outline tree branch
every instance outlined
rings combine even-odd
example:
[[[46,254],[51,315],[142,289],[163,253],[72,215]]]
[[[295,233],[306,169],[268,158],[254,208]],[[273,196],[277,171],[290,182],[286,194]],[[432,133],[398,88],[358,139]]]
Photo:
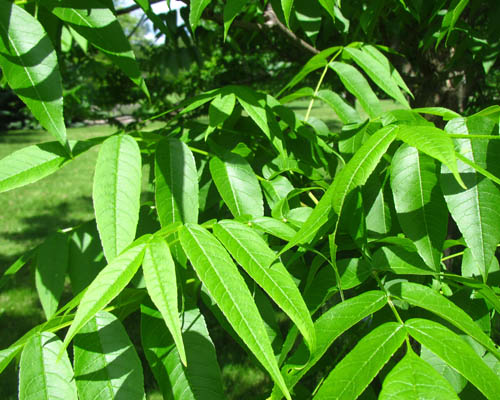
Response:
[[[119,9],[116,11],[116,15],[121,15],[129,13],[139,9],[141,9],[141,7],[139,5],[135,4],[128,7],[123,8]],[[152,0],[151,2],[150,0],[150,5],[152,5],[166,0]]]

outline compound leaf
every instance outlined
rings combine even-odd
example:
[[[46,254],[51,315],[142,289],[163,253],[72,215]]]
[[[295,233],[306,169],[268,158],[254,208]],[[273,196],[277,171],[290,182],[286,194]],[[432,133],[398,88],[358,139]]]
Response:
[[[180,240],[183,248],[202,282],[238,335],[267,371],[289,400],[291,398],[279,369],[261,317],[250,292],[239,272],[224,248],[207,230],[200,226],[187,223],[180,231]]]

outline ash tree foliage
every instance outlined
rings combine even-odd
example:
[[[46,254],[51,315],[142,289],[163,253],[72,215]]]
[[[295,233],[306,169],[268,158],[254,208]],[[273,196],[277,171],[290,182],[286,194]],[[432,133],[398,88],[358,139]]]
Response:
[[[46,0],[32,3],[0,0],[0,63],[4,79],[55,140],[23,148],[0,160],[0,192],[12,190],[50,175],[95,146],[99,146],[92,195],[96,220],[55,234],[3,272],[2,285],[32,259],[40,302],[47,319],[0,353],[0,372],[13,362],[19,365],[19,399],[143,399],[146,360],[165,399],[221,399],[225,397],[215,348],[205,320],[212,317],[270,377],[269,399],[497,399],[500,392],[500,357],[498,327],[500,267],[495,253],[500,240],[499,105],[492,105],[468,116],[442,106],[413,108],[414,95],[390,60],[397,55],[384,43],[369,42],[369,33],[386,8],[429,25],[422,43],[449,50],[459,31],[480,37],[466,22],[480,2],[440,0],[429,9],[429,1],[365,1],[354,13],[350,2],[281,0],[265,2],[190,0],[188,37],[195,42],[205,23],[219,21],[224,29],[219,40],[237,47],[241,23],[268,13],[293,42],[316,53],[296,69],[296,75],[275,95],[239,84],[217,87],[182,102],[157,131],[129,130],[96,139],[76,141],[67,136],[63,114],[63,87],[57,53],[66,34],[72,35],[74,42],[91,46],[110,59],[148,98],[150,93],[111,0]],[[316,49],[315,44],[335,31],[344,38],[357,20],[365,40]],[[314,102],[325,103],[342,123],[332,128],[310,114]],[[149,165],[155,201],[141,203],[142,166]],[[140,319],[140,337],[129,337],[121,321],[133,313]],[[146,0],[135,1],[159,29],[167,29]],[[301,97],[310,100],[306,116],[297,114],[286,104]],[[61,298],[67,279],[73,296],[63,305]],[[190,120],[191,111],[206,110],[207,119]],[[380,99],[392,99],[396,107],[386,112]],[[327,79],[338,80],[338,91],[324,85]]]

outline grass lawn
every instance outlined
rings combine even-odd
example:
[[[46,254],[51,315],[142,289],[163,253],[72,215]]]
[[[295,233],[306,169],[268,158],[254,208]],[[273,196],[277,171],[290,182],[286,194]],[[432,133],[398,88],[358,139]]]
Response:
[[[71,227],[93,218],[92,199],[91,200],[93,172],[99,147],[98,145],[54,174],[38,182],[0,195],[0,274],[22,254],[38,245],[49,235],[59,229]],[[44,318],[34,287],[34,274],[31,268],[25,268],[12,279],[0,292],[0,350],[7,347],[34,326],[42,322]],[[217,347],[223,346],[225,351],[219,351],[225,386],[229,394],[229,398],[242,399],[246,398],[257,399],[269,386],[270,380],[262,370],[250,364],[244,352],[235,343],[225,343],[228,337],[215,333],[214,338]],[[38,131],[14,131],[0,135],[0,159],[17,150],[29,145],[54,140],[49,134]],[[4,400],[17,399],[17,373],[12,365],[0,375],[0,399]],[[91,127],[68,129],[69,139],[85,139],[112,134],[116,129],[108,126],[95,126]],[[340,126],[335,114],[328,106],[317,102],[310,115],[325,121],[331,130],[337,130]],[[302,99],[290,104],[299,114],[305,115],[309,102]],[[146,377],[146,385],[150,386],[148,399],[161,399],[160,395],[151,389],[151,377]],[[143,169],[143,190],[147,189],[148,166]],[[392,108],[392,103],[386,102],[385,109]],[[231,351],[226,351],[229,345]]]

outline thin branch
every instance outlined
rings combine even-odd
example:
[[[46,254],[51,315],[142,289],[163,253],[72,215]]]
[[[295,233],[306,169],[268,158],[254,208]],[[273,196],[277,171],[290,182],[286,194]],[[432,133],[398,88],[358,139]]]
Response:
[[[121,15],[129,13],[139,9],[141,9],[141,7],[137,4],[135,4],[128,7],[123,8],[119,9],[116,11],[116,15]],[[150,5],[152,5],[166,0],[152,0],[151,2],[150,0]]]

